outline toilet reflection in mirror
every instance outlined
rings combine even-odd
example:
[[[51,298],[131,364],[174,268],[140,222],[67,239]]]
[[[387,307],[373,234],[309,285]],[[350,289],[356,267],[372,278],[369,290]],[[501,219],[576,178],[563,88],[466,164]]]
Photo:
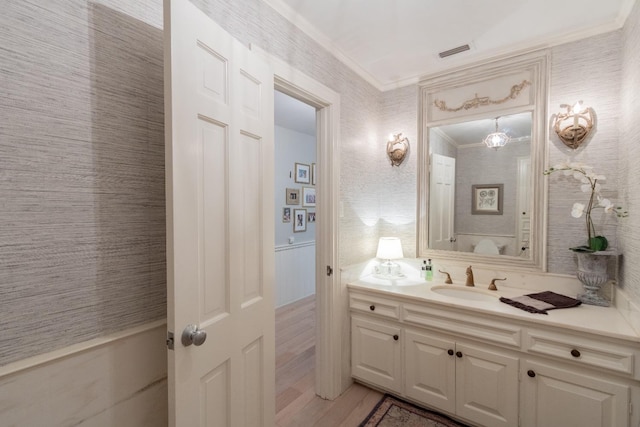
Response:
[[[486,136],[495,130],[495,118],[490,118],[438,126],[429,128],[430,175],[429,180],[429,249],[474,253],[488,255],[529,256],[521,250],[529,240],[531,203],[531,151],[532,113],[527,111],[516,114],[500,116],[500,129],[510,137],[510,142],[499,150],[489,149],[483,142]],[[497,183],[503,184],[503,209],[500,215],[475,215],[472,208],[472,188],[474,184]]]

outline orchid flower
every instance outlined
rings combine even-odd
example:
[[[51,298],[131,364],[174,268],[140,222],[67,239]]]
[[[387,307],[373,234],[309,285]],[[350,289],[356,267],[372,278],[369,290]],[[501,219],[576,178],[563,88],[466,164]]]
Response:
[[[580,188],[582,192],[591,194],[587,205],[580,203],[574,203],[571,212],[572,217],[579,218],[584,214],[585,216],[588,240],[588,246],[575,249],[596,251],[606,249],[606,239],[601,236],[596,236],[595,230],[591,216],[592,208],[601,207],[607,213],[614,213],[619,217],[624,217],[628,216],[628,212],[623,210],[621,206],[616,206],[609,200],[600,195],[601,187],[600,182],[606,180],[606,176],[597,174],[593,172],[592,167],[579,162],[574,162],[564,161],[544,171],[544,175],[549,175],[555,172],[562,171],[565,176],[570,176],[577,180],[581,183]],[[604,247],[597,247],[593,240],[605,241]]]

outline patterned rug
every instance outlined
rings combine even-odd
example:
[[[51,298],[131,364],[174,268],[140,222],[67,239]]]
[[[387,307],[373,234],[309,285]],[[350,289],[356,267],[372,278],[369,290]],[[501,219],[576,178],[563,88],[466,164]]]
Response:
[[[465,425],[457,422],[443,415],[420,408],[389,395],[385,395],[359,427],[468,427]]]

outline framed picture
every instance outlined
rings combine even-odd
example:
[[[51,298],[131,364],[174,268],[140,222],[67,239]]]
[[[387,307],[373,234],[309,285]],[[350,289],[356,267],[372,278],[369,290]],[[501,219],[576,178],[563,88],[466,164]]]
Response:
[[[502,215],[503,211],[503,184],[487,184],[485,185],[472,185],[472,214],[477,215]]]
[[[311,168],[311,183],[312,185],[316,185],[317,176],[316,167],[316,163],[312,163]]]
[[[289,205],[298,205],[300,204],[300,200],[299,189],[287,188],[286,189],[286,204]]]
[[[302,187],[302,205],[308,207],[315,207],[316,205],[316,193],[315,188],[311,187]]]
[[[316,218],[316,213],[315,211],[313,212],[308,212],[307,217],[308,222],[311,223],[315,222]]]
[[[311,172],[310,170],[310,166],[307,164],[295,163],[295,182],[297,183],[310,184],[311,180],[310,179]]]
[[[306,231],[307,219],[307,209],[293,209],[293,232],[302,232]]]
[[[284,207],[283,210],[282,221],[283,223],[287,223],[291,222],[291,208],[289,207]]]

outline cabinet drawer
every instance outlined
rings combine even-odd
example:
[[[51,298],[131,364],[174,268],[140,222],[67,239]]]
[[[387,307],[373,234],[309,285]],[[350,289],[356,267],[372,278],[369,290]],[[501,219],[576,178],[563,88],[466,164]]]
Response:
[[[587,338],[554,333],[542,330],[531,329],[526,332],[525,349],[530,353],[540,354],[551,356],[580,364],[588,365],[630,375],[635,375],[635,368],[634,364],[637,351],[631,348],[604,341],[600,341],[591,337]]]
[[[400,303],[394,301],[390,301],[383,298],[355,293],[350,293],[350,309],[378,315],[387,318],[396,320],[400,320]]]
[[[521,328],[504,322],[499,322],[477,316],[473,316],[461,313],[457,313],[450,310],[443,310],[422,305],[404,304],[402,310],[404,322],[465,336],[487,342],[492,342],[515,348],[520,349],[521,345]]]

